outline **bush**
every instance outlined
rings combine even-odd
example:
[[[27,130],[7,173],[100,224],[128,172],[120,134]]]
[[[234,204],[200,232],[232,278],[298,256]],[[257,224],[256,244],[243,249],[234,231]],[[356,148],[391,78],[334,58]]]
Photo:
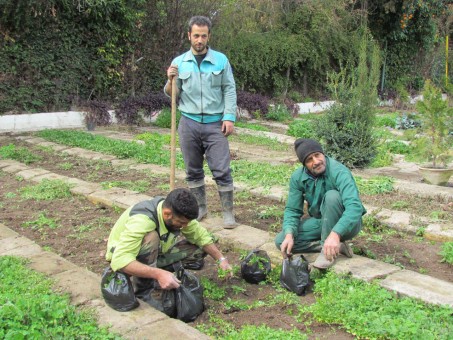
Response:
[[[164,108],[159,114],[154,124],[159,127],[164,128],[171,128],[171,109],[169,108]],[[181,114],[179,110],[177,110],[176,115],[176,126],[178,126],[180,118],[181,118]]]
[[[139,125],[143,117],[149,116],[150,117],[154,115],[159,111],[166,107],[171,107],[171,103],[170,99],[161,92],[154,92],[146,96],[137,98],[130,97],[122,101],[115,112],[115,115],[119,123],[130,125]]]
[[[292,136],[298,138],[313,138],[314,136],[314,125],[313,121],[309,120],[296,120],[290,124],[288,128],[287,135]]]
[[[412,113],[408,115],[404,112],[401,116],[396,118],[395,123],[395,128],[400,130],[413,129],[421,126],[421,125],[420,121],[415,119],[416,118],[416,114]]]
[[[395,113],[390,114],[380,115],[376,116],[375,125],[377,127],[388,127],[395,128],[396,124],[397,114]]]
[[[109,112],[110,106],[105,102],[98,100],[92,100],[84,102],[81,106],[81,108],[84,112],[84,120],[86,124],[93,124],[99,126],[106,126],[111,124],[112,120],[111,116]]]
[[[264,118],[268,120],[276,121],[281,122],[285,122],[293,119],[293,118],[286,105],[281,104],[277,104],[273,106],[272,106],[268,113],[266,114]]]
[[[237,104],[238,108],[249,111],[248,112],[256,118],[263,117],[267,115],[269,110],[269,99],[265,96],[244,91],[237,91]]]

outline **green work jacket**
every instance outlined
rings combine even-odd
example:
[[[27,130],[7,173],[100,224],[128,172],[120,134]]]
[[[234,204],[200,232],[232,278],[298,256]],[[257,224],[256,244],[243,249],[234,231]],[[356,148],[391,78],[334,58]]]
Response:
[[[308,212],[310,216],[319,219],[322,217],[320,207],[326,192],[330,190],[334,190],[339,191],[345,211],[342,216],[332,230],[341,236],[352,230],[366,212],[359,197],[359,193],[354,179],[349,169],[345,166],[332,158],[326,156],[326,171],[322,176],[314,177],[309,174],[305,167],[301,167],[295,170],[292,175],[290,180],[288,197],[284,213],[283,230],[285,234],[291,234],[296,235],[303,214],[304,200],[308,202]]]
[[[160,246],[159,253],[166,253],[172,244],[176,235],[167,229],[163,220],[162,211],[163,199],[154,198],[154,199],[141,202],[127,209],[120,217],[111,231],[107,245],[106,260],[110,262],[111,268],[115,271],[125,267],[130,263],[134,261],[139,253],[144,236],[151,231],[157,230],[160,238]],[[188,241],[200,247],[213,243],[213,240],[207,230],[201,226],[197,220],[192,220],[187,226],[181,229],[181,232]]]

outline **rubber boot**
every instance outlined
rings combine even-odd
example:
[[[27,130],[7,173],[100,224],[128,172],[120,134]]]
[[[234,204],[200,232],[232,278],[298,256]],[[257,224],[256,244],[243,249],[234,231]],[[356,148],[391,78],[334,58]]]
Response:
[[[190,182],[188,183],[191,193],[196,197],[199,208],[199,210],[197,220],[200,221],[207,215],[208,211],[207,212],[207,207],[206,194],[204,181],[198,181],[196,182]]]
[[[224,229],[233,229],[238,226],[235,219],[233,212],[233,185],[228,186],[218,186],[218,190],[222,207],[224,223]]]

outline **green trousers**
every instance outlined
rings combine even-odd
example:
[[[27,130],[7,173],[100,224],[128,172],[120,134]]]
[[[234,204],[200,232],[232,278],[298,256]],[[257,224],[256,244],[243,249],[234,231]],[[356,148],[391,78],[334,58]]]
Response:
[[[301,220],[296,233],[294,236],[294,245],[292,251],[293,253],[316,252],[321,251],[324,242],[344,212],[344,207],[342,203],[341,197],[339,192],[335,190],[330,190],[326,192],[320,208],[321,214],[321,219],[311,217]],[[352,226],[351,231],[341,236],[341,241],[349,240],[356,236],[360,231],[362,226],[362,219],[360,219],[356,225]],[[275,243],[278,249],[279,249],[286,236],[283,230],[275,237]]]

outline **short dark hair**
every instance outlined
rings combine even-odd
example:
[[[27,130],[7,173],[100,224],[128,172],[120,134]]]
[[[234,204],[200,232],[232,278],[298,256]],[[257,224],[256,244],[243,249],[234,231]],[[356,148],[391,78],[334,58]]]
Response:
[[[199,207],[195,196],[187,189],[183,188],[175,189],[168,194],[163,203],[163,207],[166,208],[171,209],[173,214],[178,217],[183,217],[192,220],[198,217],[198,211]]]
[[[194,25],[201,26],[206,26],[208,27],[208,31],[210,34],[212,26],[211,20],[207,17],[203,16],[194,16],[189,20],[188,25],[188,30],[189,34],[192,30],[192,26]]]

